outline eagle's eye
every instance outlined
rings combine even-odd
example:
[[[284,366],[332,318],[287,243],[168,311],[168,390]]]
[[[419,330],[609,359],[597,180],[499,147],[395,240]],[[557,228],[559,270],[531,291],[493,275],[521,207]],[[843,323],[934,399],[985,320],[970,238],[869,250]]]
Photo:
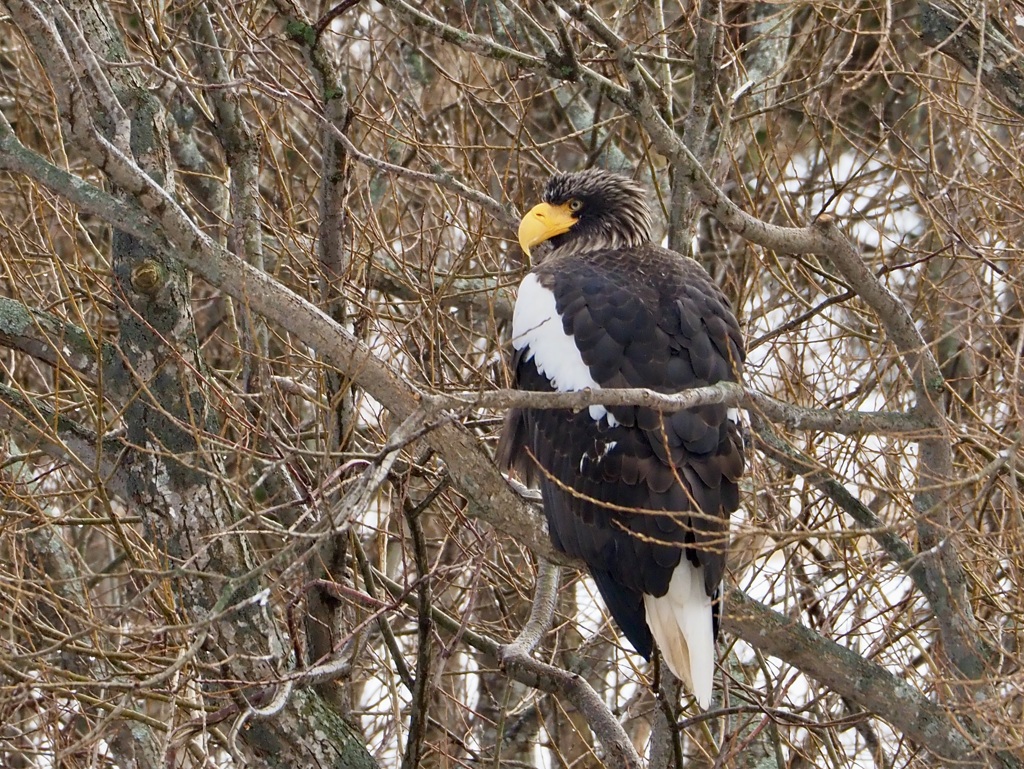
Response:
[[[583,206],[582,201],[574,198],[569,200],[567,204],[570,211],[574,213],[578,212]]]

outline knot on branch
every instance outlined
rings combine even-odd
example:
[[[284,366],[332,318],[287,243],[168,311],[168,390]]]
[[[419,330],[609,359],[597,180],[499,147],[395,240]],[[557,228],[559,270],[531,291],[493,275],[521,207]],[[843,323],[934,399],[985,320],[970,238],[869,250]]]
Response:
[[[548,71],[551,76],[559,80],[577,83],[580,77],[580,73],[579,68],[575,59],[572,55],[568,53],[551,50],[547,52],[545,58],[548,65]]]

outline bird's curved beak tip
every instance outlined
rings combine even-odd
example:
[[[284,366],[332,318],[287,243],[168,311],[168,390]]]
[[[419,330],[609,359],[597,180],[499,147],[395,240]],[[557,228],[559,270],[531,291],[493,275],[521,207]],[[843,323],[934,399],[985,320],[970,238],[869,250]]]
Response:
[[[568,231],[577,221],[569,210],[567,206],[556,206],[546,203],[540,203],[525,214],[520,223],[518,231],[519,244],[527,256],[531,256],[531,249],[541,243],[551,238]]]

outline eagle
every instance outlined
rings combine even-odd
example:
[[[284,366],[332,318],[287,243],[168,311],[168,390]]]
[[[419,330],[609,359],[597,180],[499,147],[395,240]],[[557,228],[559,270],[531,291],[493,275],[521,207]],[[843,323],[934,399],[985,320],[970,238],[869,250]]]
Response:
[[[554,548],[584,561],[614,621],[637,652],[650,661],[655,642],[669,668],[704,708],[710,707],[730,514],[739,506],[739,481],[744,470],[744,448],[736,410],[718,404],[665,412],[651,408],[594,405],[579,410],[514,408],[508,412],[497,450],[498,464],[538,486]],[[602,169],[555,174],[544,187],[542,201],[523,216],[517,236],[526,255],[544,243],[544,257],[520,283],[512,319],[512,372],[517,389],[542,392],[641,387],[667,394],[724,381],[739,382],[745,353],[740,327],[727,297],[697,261],[651,243],[652,217],[647,190],[629,178]]]

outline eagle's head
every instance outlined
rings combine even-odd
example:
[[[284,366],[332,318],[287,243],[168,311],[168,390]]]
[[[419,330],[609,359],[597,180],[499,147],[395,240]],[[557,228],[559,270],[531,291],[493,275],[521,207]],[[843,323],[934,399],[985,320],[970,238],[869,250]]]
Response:
[[[579,172],[555,174],[548,182],[543,193],[543,202],[531,209],[522,219],[518,233],[520,245],[527,254],[540,243],[549,243],[554,248],[580,252],[623,247],[634,247],[647,243],[651,238],[652,216],[647,201],[648,193],[641,185],[627,177],[600,169],[591,169]]]

